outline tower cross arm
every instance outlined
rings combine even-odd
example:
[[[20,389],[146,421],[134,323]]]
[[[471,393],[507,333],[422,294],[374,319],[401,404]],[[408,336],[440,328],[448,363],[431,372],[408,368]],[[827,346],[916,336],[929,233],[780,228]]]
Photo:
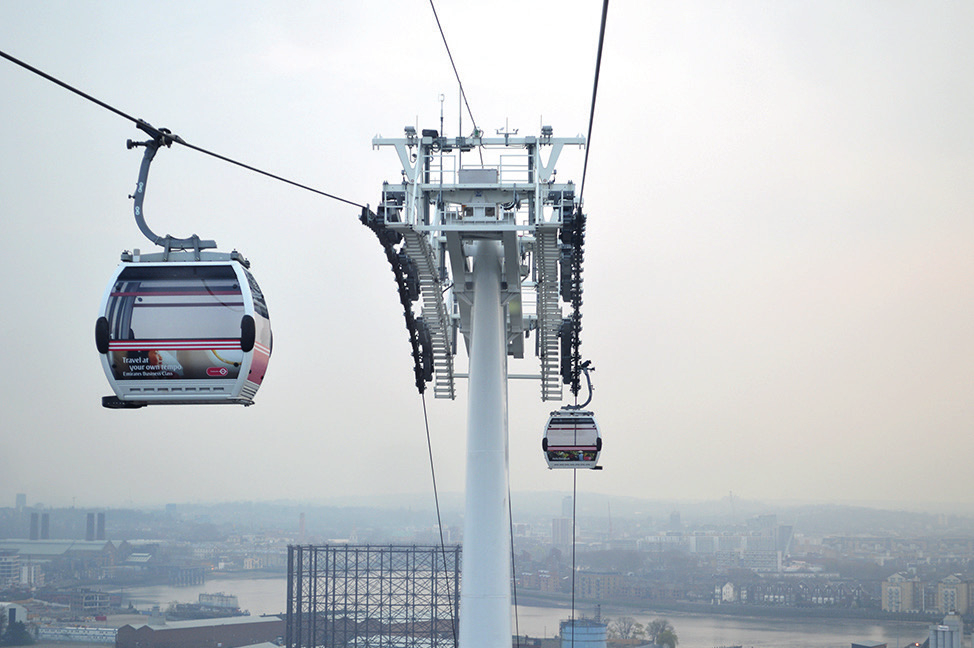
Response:
[[[390,146],[394,147],[400,159],[403,168],[403,172],[409,182],[415,182],[417,169],[417,161],[414,160],[410,150],[416,143],[415,138],[382,138],[377,136],[373,138],[372,142],[374,149],[383,146]]]
[[[547,164],[541,163],[540,154],[538,156],[538,173],[539,181],[543,183],[549,182],[555,169],[555,166],[565,145],[572,145],[585,146],[585,137],[578,136],[573,138],[551,138],[548,142],[552,147],[548,159]]]

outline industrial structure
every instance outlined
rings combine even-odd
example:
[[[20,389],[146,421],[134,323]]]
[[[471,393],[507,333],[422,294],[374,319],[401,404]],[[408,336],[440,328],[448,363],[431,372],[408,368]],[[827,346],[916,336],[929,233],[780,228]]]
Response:
[[[172,622],[165,622],[157,624],[125,625],[119,628],[116,634],[116,648],[236,648],[264,642],[275,642],[283,635],[284,621],[276,616],[257,617],[243,616]]]
[[[375,546],[333,545],[329,546],[290,546],[288,556],[287,619],[285,641],[287,648],[354,648],[422,645],[426,648],[456,646],[460,551],[458,546]]]
[[[572,619],[560,623],[559,632],[562,648],[606,648],[608,631],[606,623],[596,619]]]

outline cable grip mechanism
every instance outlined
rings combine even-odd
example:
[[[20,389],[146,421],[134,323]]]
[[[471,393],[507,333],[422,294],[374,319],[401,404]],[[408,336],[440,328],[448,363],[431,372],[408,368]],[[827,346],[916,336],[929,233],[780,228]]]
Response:
[[[590,373],[595,371],[595,367],[591,365],[591,360],[586,360],[579,365],[579,369],[585,376],[588,389],[588,398],[584,403],[576,405],[568,405],[564,408],[574,410],[579,409],[583,409],[588,406],[592,399],[594,390],[591,378]]]
[[[200,250],[205,249],[216,248],[216,242],[212,240],[203,240],[195,234],[187,238],[178,238],[170,235],[158,236],[149,227],[145,219],[144,208],[145,189],[150,165],[160,146],[171,147],[173,142],[182,142],[178,135],[174,135],[167,129],[158,129],[139,119],[136,126],[152,138],[142,142],[127,140],[126,147],[130,150],[137,147],[145,147],[135,193],[129,197],[134,199],[134,216],[140,231],[154,244],[164,248],[164,257],[167,261],[171,250],[194,250],[196,260],[200,260]]]

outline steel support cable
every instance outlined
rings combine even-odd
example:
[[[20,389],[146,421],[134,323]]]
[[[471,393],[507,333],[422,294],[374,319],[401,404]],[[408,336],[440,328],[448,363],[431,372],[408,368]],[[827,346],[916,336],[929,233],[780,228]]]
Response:
[[[473,124],[476,133],[480,132],[479,128],[475,120],[464,90],[459,74],[447,41],[446,37],[435,8],[433,0],[430,0],[430,5],[450,61],[452,67],[459,85],[461,96],[462,97],[468,113]]]
[[[574,256],[573,278],[578,282],[573,297],[573,321],[574,325],[573,346],[573,389],[576,407],[578,396],[578,371],[580,356],[578,350],[580,326],[581,284],[580,280],[582,245],[584,239],[585,223],[581,208],[590,149],[602,55],[608,7],[608,0],[604,0],[603,4],[590,113],[582,180],[579,191],[578,208],[573,224],[577,228],[572,242],[577,246]],[[573,469],[572,526],[572,571],[571,590],[572,594],[571,611],[572,635],[571,646],[574,648],[575,640],[575,600],[576,544],[577,469]]]
[[[443,556],[444,566],[445,571],[447,563],[445,543],[442,524],[436,479],[429,424],[425,397],[425,393],[421,392],[421,398],[423,406],[423,412],[433,488],[436,513],[438,525],[441,551]],[[452,613],[454,609],[451,592],[448,578],[447,580],[447,592],[448,604],[451,610],[451,627],[453,635],[454,644],[454,648],[458,647],[458,640],[456,622],[456,615]],[[458,567],[454,565],[455,570]],[[435,625],[436,619],[433,620]]]
[[[571,591],[572,595],[571,608],[572,637],[571,644],[572,648],[574,648],[575,640],[575,588],[576,566],[576,511],[577,489],[577,469],[573,469],[573,485],[572,508],[572,570]]]
[[[517,599],[517,582],[515,562],[513,519],[510,484],[508,482],[509,523],[510,527],[511,549],[512,583],[515,629],[515,648],[520,648],[519,621]]]
[[[594,118],[602,55],[603,49],[608,7],[609,0],[604,0],[603,4],[595,71],[589,122],[586,141],[586,150],[584,159],[582,180],[579,192],[579,205],[581,205],[584,192],[588,161]]]
[[[263,170],[191,144],[181,140],[176,140],[181,144],[189,148],[201,153],[265,176],[304,190],[359,208],[363,208],[366,206],[338,196],[291,180]]]
[[[222,155],[187,142],[177,135],[164,132],[152,126],[143,120],[132,116],[72,86],[5,52],[0,51],[1,57],[105,109],[135,124],[144,130],[148,129],[157,136],[179,144],[195,151],[307,191],[360,208],[365,207],[360,204],[335,195],[294,181]]]

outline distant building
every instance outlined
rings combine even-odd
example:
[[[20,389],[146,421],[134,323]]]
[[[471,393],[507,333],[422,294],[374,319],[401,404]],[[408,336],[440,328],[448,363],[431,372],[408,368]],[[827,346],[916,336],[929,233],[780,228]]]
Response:
[[[45,586],[46,580],[43,567],[43,564],[34,562],[21,562],[20,567],[19,585],[25,585],[31,588]]]
[[[560,580],[556,574],[552,574],[549,570],[539,570],[538,575],[538,585],[537,589],[542,592],[547,592],[552,593],[560,591]]]
[[[198,596],[198,601],[200,605],[217,608],[234,609],[239,609],[238,597],[221,592],[219,593],[200,593]]]
[[[106,644],[111,645],[115,643],[117,629],[116,628],[81,626],[42,626],[37,629],[38,634],[37,638],[42,642],[66,642],[89,645],[98,644]]]
[[[84,588],[80,588],[70,591],[70,603],[71,609],[92,613],[107,611],[111,606],[112,603],[110,594],[106,592]]]
[[[19,555],[16,551],[7,549],[8,550],[0,550],[0,589],[5,589],[13,586],[19,584],[21,572],[21,564]]]
[[[11,623],[27,623],[27,609],[23,606],[15,603],[7,602],[0,602],[0,613],[3,617],[4,624],[7,628]]]
[[[681,515],[679,511],[674,511],[670,513],[669,522],[669,530],[674,531],[681,531],[683,527],[681,519]]]
[[[737,589],[732,582],[727,582],[726,584],[719,588],[718,593],[720,602],[725,603],[734,603],[738,601],[738,594]]]
[[[571,547],[573,538],[572,528],[573,524],[573,519],[569,517],[562,517],[552,519],[552,544],[557,547]]]
[[[665,550],[677,550],[684,551],[688,550],[690,545],[689,540],[692,536],[684,536],[682,533],[671,532],[646,536],[637,541],[637,548],[641,551],[652,551],[657,552]]]
[[[547,570],[542,569],[535,572],[525,572],[521,573],[518,579],[518,586],[522,587],[526,590],[534,590],[551,593],[559,591],[559,585],[560,581],[558,577]]]
[[[601,572],[581,571],[576,573],[576,591],[581,598],[603,600],[620,596],[623,590],[623,575],[615,572]]]
[[[962,648],[963,642],[963,624],[960,617],[954,613],[945,617],[941,623],[931,625],[929,631],[929,648]]]
[[[773,550],[746,550],[739,553],[739,567],[757,572],[776,573],[781,571],[782,563],[782,558],[781,553]]]
[[[235,648],[263,642],[274,642],[285,634],[285,624],[283,619],[275,616],[263,617],[243,616],[167,623],[137,626],[125,625],[118,629],[116,636],[116,648]]]
[[[767,531],[775,529],[777,526],[777,514],[765,514],[753,517],[747,520],[746,524],[749,530],[760,531]]]
[[[721,553],[729,553],[739,551],[742,547],[743,541],[742,543],[743,536],[734,534],[736,535],[723,535],[717,536],[717,551]]]
[[[0,553],[8,554],[11,552],[18,556],[19,564],[18,582],[38,584],[38,574],[33,569],[24,574],[25,567],[39,565],[48,574],[59,573],[70,578],[87,579],[98,579],[103,578],[108,568],[113,565],[117,554],[115,546],[109,542],[70,540],[0,540]]]
[[[794,531],[792,525],[782,525],[777,527],[776,542],[776,549],[784,554],[789,554],[791,551],[794,535]]]
[[[960,576],[955,574],[942,579],[937,585],[937,609],[944,613],[956,612],[962,614],[967,614],[970,603],[970,583],[961,579]]]
[[[562,500],[561,513],[562,517],[569,518],[574,517],[574,507],[573,500],[572,496],[565,496]]]
[[[923,602],[921,585],[917,577],[910,577],[902,572],[891,575],[882,585],[882,610],[890,612],[911,612],[920,610]]]
[[[715,536],[711,535],[697,535],[689,537],[690,552],[701,554],[714,554],[716,546]]]
[[[607,644],[607,624],[602,622],[589,619],[577,619],[561,622],[560,626],[561,648],[605,648]]]
[[[764,550],[736,549],[732,550],[715,552],[715,563],[718,570],[745,569],[766,573],[778,573],[782,571],[782,553],[774,550]]]

